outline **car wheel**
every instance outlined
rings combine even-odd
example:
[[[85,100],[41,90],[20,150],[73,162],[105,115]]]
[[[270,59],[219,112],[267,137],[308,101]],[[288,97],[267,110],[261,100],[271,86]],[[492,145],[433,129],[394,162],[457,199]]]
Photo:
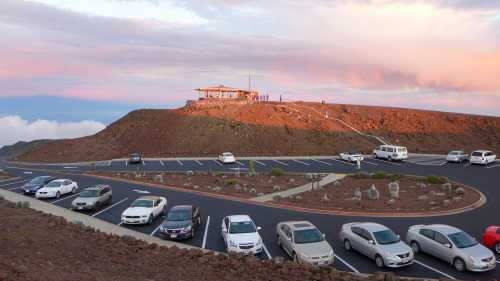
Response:
[[[300,263],[300,262],[296,253],[293,253],[293,261],[296,263]]]
[[[460,258],[456,258],[453,263],[453,265],[457,271],[462,272],[466,270],[466,266],[464,261]]]
[[[150,224],[153,222],[153,215],[151,214],[148,219],[147,223]]]
[[[165,205],[162,210],[162,215],[165,215],[167,213],[167,209]]]
[[[352,247],[350,241],[346,239],[344,242],[344,247],[346,251],[351,251],[352,249]]]
[[[60,198],[61,195],[60,192],[57,192],[56,194],[56,198]]]
[[[280,248],[282,247],[281,239],[280,238],[278,234],[277,237],[277,243]]]
[[[420,247],[418,243],[414,241],[412,241],[410,245],[412,250],[414,254],[416,254],[420,252]]]
[[[383,259],[380,255],[376,255],[375,258],[375,262],[377,266],[377,267],[382,268],[384,267],[384,263]]]
[[[376,153],[373,154],[374,159],[378,159],[378,157]]]
[[[199,217],[197,223],[198,226],[202,225],[201,224],[201,217]]]
[[[500,254],[500,242],[499,242],[495,244],[494,249],[496,254]]]

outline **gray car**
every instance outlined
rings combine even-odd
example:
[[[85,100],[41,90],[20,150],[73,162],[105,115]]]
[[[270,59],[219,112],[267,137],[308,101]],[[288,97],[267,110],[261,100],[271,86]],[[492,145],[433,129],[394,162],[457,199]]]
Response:
[[[102,184],[103,185],[98,185],[86,188],[72,201],[71,206],[72,210],[95,210],[100,208],[101,206],[109,204],[112,202],[112,191],[110,186]]]
[[[415,225],[410,227],[407,234],[407,241],[411,246],[415,253],[423,252],[443,260],[454,266],[456,270],[461,271],[469,270],[470,271],[488,271],[494,269],[496,265],[496,259],[492,251],[477,242],[476,239],[459,229],[451,226],[436,224],[434,225]]]
[[[333,264],[334,260],[334,254],[333,250],[329,244],[325,239],[325,235],[320,232],[313,224],[307,221],[289,221],[285,222],[277,223],[276,230],[278,245],[283,248],[288,255],[296,262],[320,266],[325,266]]]
[[[390,229],[381,224],[370,222],[360,223],[359,222],[345,224],[341,227],[340,238],[344,244],[344,248],[348,251],[355,250],[374,260],[377,266],[381,268],[385,267],[389,267],[393,268],[406,266],[412,264],[414,261],[414,255],[412,249],[405,243]]]

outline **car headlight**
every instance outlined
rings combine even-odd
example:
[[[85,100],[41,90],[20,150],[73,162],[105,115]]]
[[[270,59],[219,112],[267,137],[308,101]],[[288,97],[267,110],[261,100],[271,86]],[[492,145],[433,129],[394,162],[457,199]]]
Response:
[[[183,232],[187,232],[191,231],[192,227],[191,225],[188,226],[183,228],[182,230]]]
[[[394,254],[390,252],[386,252],[383,254],[385,254],[384,256],[389,259],[393,260],[397,260],[401,259]]]
[[[230,240],[229,239],[229,243],[231,247],[237,247],[238,245],[238,244]]]
[[[481,263],[481,259],[473,256],[471,256],[469,257],[471,261],[475,264]]]
[[[262,245],[262,240],[260,237],[257,242],[257,245]]]
[[[141,218],[147,218],[149,216],[145,215],[141,215]]]
[[[312,258],[307,255],[303,253],[299,252],[299,256],[303,259],[310,259]]]

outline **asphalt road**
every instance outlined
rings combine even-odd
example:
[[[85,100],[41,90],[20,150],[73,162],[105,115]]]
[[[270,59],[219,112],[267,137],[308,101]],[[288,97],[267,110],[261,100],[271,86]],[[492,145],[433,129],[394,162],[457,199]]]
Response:
[[[490,225],[498,224],[500,189],[500,163],[492,164],[488,167],[446,163],[443,156],[412,156],[408,161],[396,163],[373,159],[366,159],[360,169],[369,172],[383,170],[387,172],[420,175],[440,175],[476,187],[487,196],[488,202],[483,207],[463,214],[425,218],[373,218],[325,215],[299,212],[210,197],[184,192],[159,189],[138,184],[132,185],[117,181],[97,179],[80,174],[93,168],[83,165],[25,165],[0,162],[0,167],[13,174],[20,176],[19,180],[0,182],[0,188],[18,191],[20,186],[33,177],[47,173],[79,182],[79,190],[98,183],[107,183],[113,187],[113,205],[88,214],[116,224],[120,224],[120,215],[135,199],[146,194],[163,196],[167,198],[169,207],[181,204],[195,204],[200,207],[202,214],[202,225],[194,238],[184,243],[219,251],[225,251],[220,232],[220,227],[223,217],[234,214],[249,214],[258,226],[262,226],[261,234],[266,250],[260,257],[264,259],[277,256],[287,256],[276,244],[275,227],[278,222],[286,220],[309,220],[323,232],[334,249],[337,258],[334,267],[343,270],[371,273],[379,270],[371,260],[355,252],[346,252],[337,237],[342,224],[355,221],[374,221],[386,225],[405,238],[409,226],[416,224],[442,223],[452,225],[462,229],[481,240],[484,229]],[[248,168],[248,161],[241,161],[235,164],[223,165],[213,160],[147,160],[140,164],[130,165],[124,161],[107,161],[96,165],[95,169],[103,171],[186,171],[190,170],[231,171],[239,169],[243,172]],[[488,280],[500,277],[500,268],[484,273],[458,273],[451,265],[424,254],[418,254],[416,259],[418,262],[408,267],[392,270],[399,275],[405,276],[434,278],[447,277],[452,279],[473,280]],[[339,160],[335,158],[302,160],[290,158],[285,160],[257,160],[255,167],[258,171],[267,171],[276,166],[291,172],[325,172],[348,173],[357,171],[357,166]],[[156,219],[153,224],[145,226],[122,226],[154,235],[162,219]],[[67,208],[75,195],[47,201]],[[35,169],[48,169],[52,172],[39,172]],[[61,174],[59,170],[72,175]]]

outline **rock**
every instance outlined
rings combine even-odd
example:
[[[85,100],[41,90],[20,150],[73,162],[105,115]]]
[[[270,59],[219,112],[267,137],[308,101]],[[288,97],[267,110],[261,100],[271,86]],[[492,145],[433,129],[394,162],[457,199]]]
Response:
[[[277,192],[281,191],[281,189],[279,185],[274,185],[272,189],[274,191],[272,192]]]
[[[417,200],[429,200],[429,197],[426,195],[422,195],[418,197]]]
[[[441,197],[446,195],[446,193],[440,192],[435,192],[434,195],[437,196]]]
[[[333,184],[333,185],[337,187],[341,185],[341,182],[337,180],[338,181],[334,181]]]
[[[184,183],[183,186],[190,186],[190,183]]]
[[[194,185],[193,188],[194,189],[199,189],[199,186],[198,185]]]
[[[294,197],[296,198],[294,199],[301,200],[303,199],[302,196],[298,195]]]
[[[243,191],[247,192],[248,190],[248,188],[247,187],[243,187]]]
[[[256,195],[258,196],[263,196],[265,194],[261,192]]]
[[[416,185],[420,188],[425,188],[428,186],[424,183],[419,183]]]
[[[273,175],[269,178],[273,180],[276,179],[276,176]]]
[[[295,184],[296,183],[295,179],[291,178],[290,178],[288,182],[290,184]]]
[[[233,186],[235,190],[240,190],[243,188],[238,184],[236,184]]]
[[[186,175],[187,177],[191,177],[194,176],[194,171],[188,170],[190,171],[186,171]]]
[[[153,182],[164,183],[163,175],[159,174],[157,175],[155,175],[153,179],[155,181]]]
[[[459,187],[455,190],[455,194],[459,196],[463,196],[465,193],[465,192],[464,188],[460,187]]]
[[[273,183],[273,181],[274,180],[270,179],[266,182],[271,183]]]
[[[257,192],[258,191],[254,188],[250,188],[249,191],[250,194],[256,194]]]
[[[272,197],[274,201],[278,201],[283,197],[280,195],[276,195]]]
[[[388,187],[391,199],[392,198],[399,198],[399,189],[400,191],[399,183],[397,182],[392,182],[388,184]]]
[[[323,198],[322,196],[322,201],[327,202],[331,201],[330,200],[329,196],[327,195],[329,194],[324,194]]]
[[[442,184],[442,189],[447,192],[451,192],[452,191],[452,187],[451,183],[446,183]]]
[[[367,191],[367,193],[368,199],[373,200],[378,200],[380,196],[380,194],[378,190],[377,189],[373,183]]]
[[[458,196],[451,198],[455,201],[459,201],[463,199],[461,196]]]
[[[217,186],[215,186],[212,190],[216,192],[219,192],[223,189],[221,187]]]
[[[354,192],[354,195],[353,200],[360,201],[361,201],[362,197],[362,193],[360,188],[356,188]]]
[[[452,202],[448,199],[444,199],[446,200],[443,200],[443,205],[447,206],[448,205]]]
[[[436,206],[438,203],[434,201],[430,201],[428,204],[431,206]]]
[[[389,199],[390,200],[386,203],[389,205],[393,205],[396,201],[395,198],[393,198]]]
[[[307,173],[304,175],[306,179],[312,180],[314,176],[312,173]]]

